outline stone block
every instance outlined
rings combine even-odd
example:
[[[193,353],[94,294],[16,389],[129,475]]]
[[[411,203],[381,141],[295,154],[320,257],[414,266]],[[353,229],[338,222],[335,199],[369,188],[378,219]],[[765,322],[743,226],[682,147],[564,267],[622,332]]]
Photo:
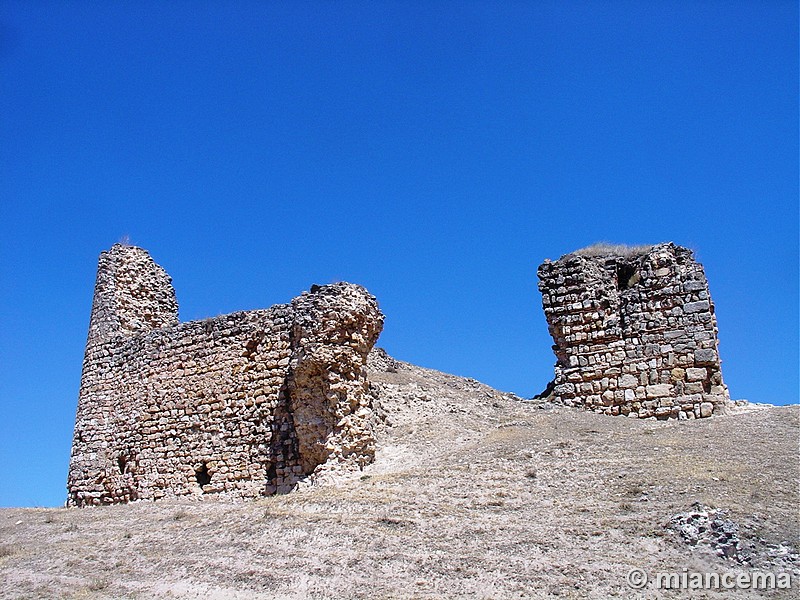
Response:
[[[694,361],[696,365],[701,366],[709,366],[713,365],[717,362],[716,351],[710,347],[705,349],[696,349],[694,352]]]
[[[708,300],[700,300],[702,301],[691,302],[684,304],[683,309],[685,313],[690,314],[694,313],[705,312],[709,310],[710,306]]]
[[[713,404],[710,402],[702,402],[699,407],[700,417],[704,418],[712,416],[713,411]]]
[[[702,394],[704,390],[704,386],[702,382],[689,382],[684,385],[683,394]]]
[[[685,281],[683,286],[684,291],[688,292],[692,292],[704,290],[706,286],[705,282],[699,281]]]
[[[672,386],[668,384],[657,384],[655,385],[650,385],[646,386],[646,396],[648,399],[655,398],[660,398],[670,396],[672,393]]]
[[[686,375],[687,381],[693,382],[698,381],[705,381],[708,377],[708,373],[707,369],[703,368],[693,368],[695,367],[686,369]]]
[[[671,377],[673,381],[679,381],[683,380],[686,374],[685,369],[678,367],[671,369]]]

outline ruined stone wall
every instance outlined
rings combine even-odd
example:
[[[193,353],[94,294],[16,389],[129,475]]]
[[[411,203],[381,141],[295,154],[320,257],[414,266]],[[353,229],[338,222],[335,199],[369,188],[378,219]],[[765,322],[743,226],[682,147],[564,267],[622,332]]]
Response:
[[[730,401],[728,391],[723,382],[717,345],[717,325],[704,271],[688,249],[668,243],[640,249],[623,249],[599,246],[567,255],[555,262],[547,261],[538,268],[539,287],[556,357],[555,377],[550,389],[552,399],[557,402],[608,414],[640,417],[692,419],[723,412]]]
[[[220,492],[249,497],[289,491],[300,479],[333,470],[362,467],[373,459],[372,409],[365,369],[366,357],[380,333],[383,320],[375,299],[359,286],[343,283],[314,287],[288,304],[187,323],[178,323],[175,296],[169,276],[140,248],[117,245],[101,255],[83,370],[68,479],[68,504],[77,506]]]

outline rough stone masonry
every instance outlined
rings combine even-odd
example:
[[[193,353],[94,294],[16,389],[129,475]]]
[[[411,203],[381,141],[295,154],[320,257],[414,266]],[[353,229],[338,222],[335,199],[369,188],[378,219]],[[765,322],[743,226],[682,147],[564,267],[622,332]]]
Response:
[[[374,460],[373,414],[365,369],[366,357],[382,330],[383,316],[374,297],[361,287],[346,282],[314,287],[288,304],[179,324],[178,307],[170,277],[142,248],[117,244],[100,256],[81,384],[68,478],[68,505],[84,506],[172,496],[220,493],[252,497],[290,491],[303,477],[319,477],[332,470],[358,468]]]
[[[730,402],[729,393],[723,382],[718,351],[717,325],[704,271],[689,249],[668,243],[647,247],[630,248],[599,245],[566,255],[554,262],[547,261],[538,268],[539,287],[556,358],[555,379],[547,389],[555,402],[613,415],[665,419],[669,418],[692,419],[723,413]]]

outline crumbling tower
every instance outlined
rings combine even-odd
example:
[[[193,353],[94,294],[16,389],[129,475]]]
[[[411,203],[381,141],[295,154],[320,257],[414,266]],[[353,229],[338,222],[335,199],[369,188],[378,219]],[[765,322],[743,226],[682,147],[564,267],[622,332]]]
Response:
[[[367,355],[382,331],[383,317],[374,298],[362,287],[347,282],[314,287],[288,303],[263,310],[240,312],[199,321],[178,323],[178,307],[170,277],[143,249],[117,244],[100,256],[79,397],[68,479],[68,504],[78,506],[116,503],[139,499],[222,493],[250,498],[289,491],[304,477],[318,478],[331,471],[357,469],[372,461],[374,455],[373,414],[365,367]]]
[[[133,246],[117,244],[108,251],[102,252],[99,259],[87,345],[102,344],[117,336],[132,337],[147,331],[178,324],[178,306],[171,278],[164,269],[155,263],[146,250]]]
[[[555,377],[548,391],[555,402],[613,415],[619,414],[642,418],[667,418],[690,419],[706,417],[723,412],[731,400],[723,382],[718,351],[717,325],[704,271],[688,249],[668,243],[648,247],[630,248],[599,245],[566,255],[554,262],[548,260],[538,268],[539,288],[556,358]]]

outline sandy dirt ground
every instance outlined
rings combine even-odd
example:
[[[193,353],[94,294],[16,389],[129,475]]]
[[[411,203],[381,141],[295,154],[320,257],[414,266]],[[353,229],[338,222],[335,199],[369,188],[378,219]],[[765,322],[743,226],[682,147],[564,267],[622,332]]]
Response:
[[[0,509],[0,598],[366,599],[383,598],[800,598],[800,497],[800,408],[748,406],[728,416],[689,422],[667,422],[610,417],[518,399],[476,382],[385,359],[373,365],[371,376],[382,416],[376,461],[362,472],[284,495],[250,502],[214,497],[78,509]],[[792,590],[698,590],[656,589],[657,573],[733,573],[747,577],[758,571],[792,576]],[[639,568],[649,577],[645,589],[634,589],[627,583],[630,570]]]

